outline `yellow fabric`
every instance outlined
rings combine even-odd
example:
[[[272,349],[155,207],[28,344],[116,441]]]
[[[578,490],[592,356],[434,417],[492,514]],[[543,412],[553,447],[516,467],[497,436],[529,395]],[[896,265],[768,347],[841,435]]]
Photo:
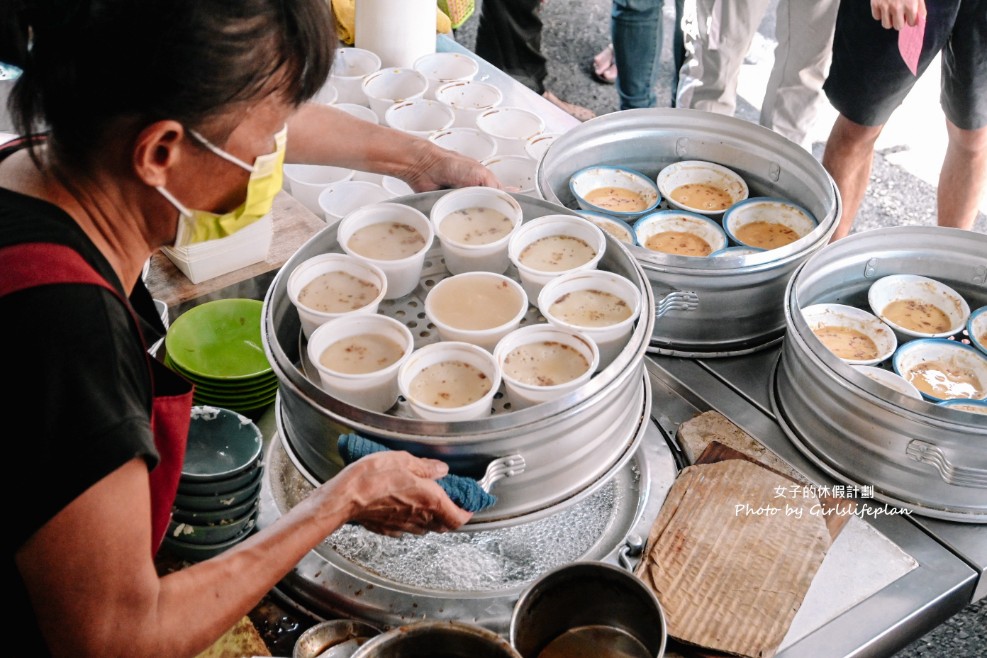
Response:
[[[355,0],[331,0],[331,5],[336,18],[338,35],[341,41],[348,45],[354,45],[355,4]],[[436,6],[436,29],[437,33],[449,34],[452,29],[450,18]]]

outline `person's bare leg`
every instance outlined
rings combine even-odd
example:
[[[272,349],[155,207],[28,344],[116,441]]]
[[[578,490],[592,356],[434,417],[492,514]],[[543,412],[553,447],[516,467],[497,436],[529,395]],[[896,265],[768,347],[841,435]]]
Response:
[[[962,130],[947,119],[948,144],[939,179],[937,195],[938,225],[943,226],[971,229],[978,213],[979,205],[987,186],[987,127],[974,130]]]
[[[865,126],[854,122],[841,115],[837,117],[825,146],[822,163],[827,172],[833,177],[842,199],[842,215],[832,240],[837,240],[849,234],[861,203],[868,187],[876,141],[884,126]]]

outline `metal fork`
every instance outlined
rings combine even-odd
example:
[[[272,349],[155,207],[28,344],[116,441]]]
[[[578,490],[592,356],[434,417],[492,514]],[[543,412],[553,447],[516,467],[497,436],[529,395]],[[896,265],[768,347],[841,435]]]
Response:
[[[523,473],[526,467],[525,461],[522,455],[516,454],[508,456],[494,459],[488,465],[485,474],[478,481],[479,485],[485,492],[489,492],[494,483],[506,477],[511,477]]]
[[[667,313],[674,310],[691,311],[698,307],[699,299],[698,295],[694,292],[688,291],[674,291],[664,296],[656,306],[655,318],[660,318]]]

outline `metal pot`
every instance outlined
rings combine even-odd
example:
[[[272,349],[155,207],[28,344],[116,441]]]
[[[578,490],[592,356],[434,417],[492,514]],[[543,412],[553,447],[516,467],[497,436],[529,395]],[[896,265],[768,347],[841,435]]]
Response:
[[[480,626],[456,621],[426,621],[394,628],[370,640],[353,654],[353,658],[522,658],[511,646],[497,634]]]
[[[573,648],[580,647],[581,655],[601,655],[603,647],[618,655],[651,658],[664,656],[667,632],[663,611],[655,594],[639,579],[627,570],[601,562],[576,562],[547,573],[532,584],[521,596],[516,605],[511,619],[510,642],[523,658],[539,658],[549,646],[552,656],[573,655]]]
[[[316,485],[337,474],[342,464],[336,446],[339,434],[356,432],[394,448],[446,461],[456,474],[480,476],[491,459],[520,454],[527,464],[524,473],[499,481],[495,489],[499,503],[473,516],[471,527],[496,527],[525,521],[570,502],[631,458],[640,440],[641,421],[648,418],[650,398],[645,389],[644,357],[654,322],[652,291],[638,262],[610,236],[599,267],[625,277],[641,290],[643,311],[626,344],[614,361],[581,387],[564,397],[520,410],[509,410],[503,397],[495,403],[495,414],[478,420],[443,423],[415,419],[400,403],[396,411],[377,413],[351,406],[327,394],[317,384],[319,378],[306,371],[299,317],[286,292],[286,280],[296,266],[313,255],[338,249],[335,226],[329,226],[306,242],[287,262],[270,285],[263,307],[263,341],[279,383],[279,397],[285,441],[302,474]],[[406,298],[382,303],[379,312],[404,320],[414,333],[416,347],[438,340],[435,330],[425,325],[423,299],[428,289],[447,274],[438,247],[430,250],[419,288]],[[518,195],[526,221],[545,214],[574,213],[548,202]],[[404,197],[400,201],[428,214],[441,191]],[[529,322],[543,321],[534,307],[525,318]]]
[[[969,231],[935,227],[898,227],[861,232],[832,244],[813,256],[796,272],[786,291],[785,310],[788,332],[775,374],[772,403],[783,429],[806,456],[837,479],[861,487],[873,487],[876,499],[925,516],[963,522],[987,523],[987,426],[982,415],[945,408],[909,397],[878,384],[832,355],[810,330],[799,310],[807,305],[832,302],[867,308],[867,291],[873,282],[886,275],[908,273],[930,277],[953,287],[974,308],[987,304],[987,236]]]
[[[696,159],[722,164],[743,176],[753,196],[784,197],[806,208],[819,221],[812,233],[785,247],[753,255],[702,259],[663,254],[635,245],[628,249],[641,264],[653,289],[658,308],[667,295],[678,292],[694,292],[699,304],[680,304],[656,320],[648,351],[667,355],[708,357],[731,356],[756,351],[777,342],[785,332],[783,301],[786,284],[798,266],[827,243],[837,226],[841,212],[839,194],[830,176],[810,153],[770,130],[733,117],[692,110],[674,109],[639,109],[611,113],[581,124],[555,140],[541,160],[537,173],[537,189],[546,200],[572,208],[578,207],[568,187],[569,176],[587,166],[605,164],[628,166],[655,178],[663,167],[680,160]]]

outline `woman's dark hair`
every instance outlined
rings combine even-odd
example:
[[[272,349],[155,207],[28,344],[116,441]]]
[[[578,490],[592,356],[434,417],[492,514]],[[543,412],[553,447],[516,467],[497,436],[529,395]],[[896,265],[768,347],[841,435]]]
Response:
[[[103,133],[121,119],[135,119],[139,127],[160,119],[175,119],[192,128],[230,109],[230,105],[277,93],[296,105],[312,97],[327,80],[338,43],[329,0],[4,0],[0,12],[0,60],[23,69],[9,98],[9,110],[20,135],[48,129],[50,146],[59,158],[82,163],[97,152]]]

